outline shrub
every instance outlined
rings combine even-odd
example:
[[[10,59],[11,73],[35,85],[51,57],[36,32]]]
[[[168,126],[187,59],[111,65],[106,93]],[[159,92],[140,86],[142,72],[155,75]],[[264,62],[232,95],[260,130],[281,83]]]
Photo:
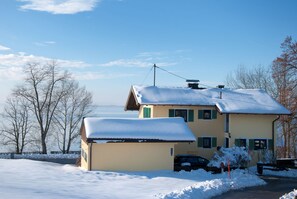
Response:
[[[240,167],[247,167],[248,164],[251,159],[250,154],[249,156],[248,152],[245,147],[238,147],[234,146],[236,147],[227,148],[221,147],[214,155],[210,161],[208,165],[207,166],[220,168],[222,162],[226,167],[228,164],[229,161],[230,166],[239,168]]]

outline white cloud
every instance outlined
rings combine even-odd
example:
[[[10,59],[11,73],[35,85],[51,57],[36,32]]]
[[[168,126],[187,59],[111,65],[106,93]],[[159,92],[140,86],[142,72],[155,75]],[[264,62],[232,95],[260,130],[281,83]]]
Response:
[[[159,66],[167,66],[176,65],[176,63],[170,62],[162,62],[158,63],[146,61],[149,59],[118,59],[120,60],[116,60],[105,63],[100,65],[100,66],[109,67],[115,66],[124,67],[137,67],[142,68],[147,67],[151,67],[155,64],[157,64]],[[152,60],[151,58],[150,60]]]
[[[14,67],[0,67],[0,79],[3,80],[19,80],[23,78],[23,69],[22,67],[18,67],[12,66]]]
[[[125,77],[131,77],[136,75],[134,74],[109,74],[97,72],[82,72],[78,73],[74,73],[73,75],[75,79],[80,80],[90,80],[107,79],[113,79]]]
[[[47,46],[56,44],[56,42],[54,41],[45,41],[41,42],[35,42],[34,44],[38,46]]]
[[[44,11],[47,12],[54,14],[73,14],[81,12],[90,11],[94,9],[99,0],[18,0],[18,1],[26,3],[20,7],[21,9],[26,10]]]
[[[26,64],[30,62],[47,63],[52,61],[53,59],[45,57],[32,55],[27,55],[22,52],[20,52],[16,54],[0,54],[0,78],[5,79],[14,80],[18,80],[22,78],[22,69]],[[56,59],[57,62],[60,67],[71,68],[78,68],[87,67],[91,65],[86,63],[85,62],[73,60],[68,60]]]
[[[12,50],[10,48],[0,45],[0,51],[5,51]]]

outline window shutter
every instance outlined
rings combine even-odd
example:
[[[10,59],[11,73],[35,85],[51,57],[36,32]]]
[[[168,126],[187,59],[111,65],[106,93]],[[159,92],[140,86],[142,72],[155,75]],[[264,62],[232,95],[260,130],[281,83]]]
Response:
[[[146,108],[146,106],[143,110],[143,118],[150,118],[151,116],[151,108]]]
[[[273,149],[273,140],[272,139],[268,139],[268,149],[271,150]]]
[[[169,109],[169,117],[174,117],[174,109]]]
[[[217,111],[216,110],[212,110],[212,119],[217,119]]]
[[[203,119],[203,110],[198,110],[198,119]]]
[[[212,139],[212,147],[217,147],[217,139],[218,138],[214,137]]]
[[[193,122],[194,120],[194,110],[189,110],[189,111],[188,115],[189,113],[188,122]]]
[[[203,138],[202,137],[198,137],[198,144],[197,142],[198,146],[199,147],[203,147]]]
[[[235,139],[235,146],[240,146],[240,139]]]
[[[249,150],[254,150],[254,139],[249,139]]]

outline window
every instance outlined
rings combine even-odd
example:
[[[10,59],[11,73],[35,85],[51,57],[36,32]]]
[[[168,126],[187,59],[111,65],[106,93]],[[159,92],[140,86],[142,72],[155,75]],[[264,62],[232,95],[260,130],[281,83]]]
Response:
[[[143,118],[150,118],[151,116],[151,108],[144,107],[143,110]]]
[[[211,148],[211,138],[203,138],[203,148]]]
[[[169,109],[169,117],[180,117],[184,118],[185,122],[193,122],[194,120],[194,110],[182,109]]]
[[[247,144],[246,139],[235,139],[235,145],[239,147],[247,147]]]
[[[249,149],[252,150],[259,150],[266,149],[273,150],[273,144],[274,144],[272,139],[249,139]]]
[[[215,137],[198,137],[198,147],[201,148],[208,148],[217,147],[217,138]]]
[[[267,140],[265,139],[254,139],[254,150],[267,149]]]
[[[198,119],[202,119],[206,120],[217,119],[217,111],[215,110],[199,110],[198,113]]]

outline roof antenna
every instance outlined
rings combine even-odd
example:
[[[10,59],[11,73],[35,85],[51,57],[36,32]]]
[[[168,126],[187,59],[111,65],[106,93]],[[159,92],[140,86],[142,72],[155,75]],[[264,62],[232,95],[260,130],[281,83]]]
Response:
[[[153,67],[154,67],[154,79],[153,86],[155,86],[156,80],[156,67],[157,67],[155,63]]]

